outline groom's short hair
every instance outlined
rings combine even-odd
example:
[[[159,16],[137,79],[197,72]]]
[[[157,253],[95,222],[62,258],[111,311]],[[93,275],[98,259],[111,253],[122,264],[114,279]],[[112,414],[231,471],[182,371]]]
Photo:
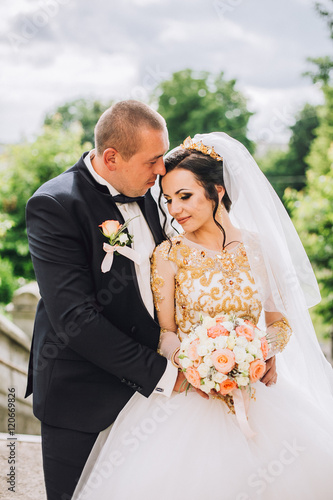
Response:
[[[130,159],[140,148],[140,131],[144,128],[150,128],[156,130],[162,130],[166,129],[166,123],[163,117],[157,112],[147,105],[139,101],[133,100],[124,100],[113,105],[102,114],[95,127],[95,145],[98,155],[102,155],[105,149],[112,147],[117,150],[126,161]]]

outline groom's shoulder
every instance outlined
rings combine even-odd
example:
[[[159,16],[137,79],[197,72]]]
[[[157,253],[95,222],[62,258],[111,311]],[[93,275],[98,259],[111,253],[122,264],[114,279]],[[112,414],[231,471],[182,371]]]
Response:
[[[32,198],[40,196],[48,196],[56,198],[56,199],[66,197],[66,195],[73,195],[80,181],[80,172],[84,167],[84,155],[75,164],[57,176],[49,180],[40,186],[35,192],[32,196]]]

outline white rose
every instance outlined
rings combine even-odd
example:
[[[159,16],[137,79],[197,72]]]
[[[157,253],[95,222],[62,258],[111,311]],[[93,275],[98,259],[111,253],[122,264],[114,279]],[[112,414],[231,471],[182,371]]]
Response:
[[[211,390],[215,388],[215,382],[212,380],[205,380],[203,384],[200,387],[201,390],[206,393],[209,394]]]
[[[207,365],[203,363],[199,365],[197,369],[201,378],[203,378],[207,376],[210,370],[210,366],[209,368]]]
[[[249,377],[242,376],[238,376],[236,377],[235,378],[236,382],[238,385],[239,386],[247,386],[249,383]]]
[[[219,383],[221,383],[228,378],[227,376],[219,372],[216,372],[213,376],[213,378],[214,382]]]
[[[227,347],[232,350],[232,348],[233,350],[236,344],[236,340],[235,337],[228,337],[227,340]]]
[[[210,349],[206,342],[203,344],[199,345],[197,348],[197,352],[199,356],[204,356],[210,353]]]
[[[236,345],[239,346],[243,347],[247,346],[248,342],[248,340],[244,337],[241,336],[236,338]]]
[[[193,366],[193,363],[189,358],[185,357],[185,358],[179,360],[181,365],[182,365],[182,367],[186,369],[190,367],[191,366]]]
[[[225,329],[226,328],[230,333],[233,330],[234,326],[232,322],[230,321],[226,321],[222,323]]]
[[[235,361],[238,363],[244,362],[247,354],[245,349],[244,347],[236,346],[235,347],[233,350],[235,357]]]
[[[218,349],[222,349],[226,347],[227,345],[228,337],[224,336],[221,336],[214,339],[214,344],[217,350]]]
[[[119,235],[119,242],[122,243],[126,244],[128,241],[128,235],[124,233],[123,233]]]
[[[247,354],[245,360],[246,362],[251,363],[253,360],[254,362],[254,356],[251,354]]]
[[[213,362],[210,356],[205,356],[204,359],[204,363],[209,367],[213,366]]]
[[[201,325],[200,325],[195,328],[195,332],[198,337],[201,337],[206,336],[206,329]]]
[[[261,342],[260,339],[255,339],[252,341],[252,345],[253,345],[258,348],[262,347],[261,346]]]
[[[210,389],[206,386],[202,385],[200,386],[200,390],[201,390],[206,393],[208,394],[210,393]]]
[[[247,351],[248,349],[248,353],[252,354],[253,356],[257,356],[258,350],[258,348],[257,347],[253,345],[249,345]]]
[[[248,371],[250,364],[248,362],[244,361],[244,362],[238,364],[238,370],[241,372]]]
[[[202,326],[207,329],[209,329],[211,327],[216,325],[216,321],[215,319],[210,317],[211,316],[206,316],[203,321]]]

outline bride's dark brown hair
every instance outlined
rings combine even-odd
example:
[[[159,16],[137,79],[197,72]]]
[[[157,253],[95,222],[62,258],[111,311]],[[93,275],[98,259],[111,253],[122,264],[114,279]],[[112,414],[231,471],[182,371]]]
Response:
[[[225,189],[225,193],[222,199],[225,208],[229,213],[232,203],[226,191],[223,173],[223,161],[218,161],[210,156],[195,150],[184,149],[180,149],[167,156],[165,162],[166,174],[176,169],[182,169],[190,171],[194,176],[199,184],[204,188],[205,192],[206,198],[214,202],[213,215],[215,223],[219,228],[223,234],[223,249],[224,247],[226,238],[225,231],[221,224],[216,219],[216,214],[218,209],[219,201],[218,192],[216,186],[221,186]],[[161,191],[158,202],[163,214],[164,212],[161,206],[162,188],[161,182],[162,178],[160,178],[160,185]],[[165,233],[166,221],[166,216],[163,226],[164,236],[169,239]]]

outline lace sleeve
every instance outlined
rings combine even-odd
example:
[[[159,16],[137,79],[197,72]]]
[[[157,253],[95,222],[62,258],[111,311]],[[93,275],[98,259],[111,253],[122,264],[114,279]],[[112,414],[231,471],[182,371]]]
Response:
[[[174,362],[180,345],[180,341],[176,333],[177,329],[175,318],[175,283],[176,265],[170,260],[168,251],[170,247],[168,240],[156,248],[152,258],[151,269],[151,285],[156,309],[161,331],[159,346],[158,350],[160,354]]]
[[[292,334],[292,330],[287,319],[285,317],[281,316],[274,321],[269,323],[269,315],[273,313],[266,313],[266,323],[268,323],[266,329],[266,336],[269,346],[269,358],[283,351],[289,341]]]

